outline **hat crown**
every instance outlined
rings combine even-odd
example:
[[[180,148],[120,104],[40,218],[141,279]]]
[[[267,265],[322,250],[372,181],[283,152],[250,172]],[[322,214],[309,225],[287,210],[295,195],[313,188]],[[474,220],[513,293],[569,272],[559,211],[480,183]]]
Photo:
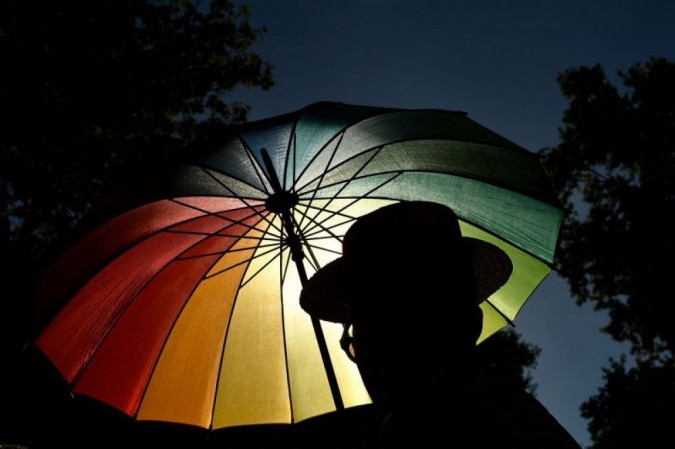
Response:
[[[377,253],[387,254],[396,253],[432,251],[441,247],[445,248],[456,245],[461,240],[461,233],[457,216],[451,209],[441,204],[421,201],[410,201],[397,203],[383,207],[360,218],[348,229],[343,241],[343,255],[350,258],[355,257],[364,257]]]
[[[443,285],[459,293],[443,300],[436,295],[421,294],[422,303],[437,314],[440,309],[457,306],[458,296],[471,300],[471,304],[480,304],[507,282],[512,271],[512,264],[508,255],[498,247],[490,243],[461,235],[458,218],[452,209],[442,204],[420,201],[411,201],[391,204],[359,217],[346,233],[343,242],[343,255],[318,270],[303,287],[299,303],[309,314],[324,320],[344,323],[350,321],[350,310],[357,306],[356,301],[370,303],[387,301],[390,296],[378,294],[373,288],[389,285],[394,287],[396,295],[408,293],[406,286],[428,285],[430,289]],[[370,288],[372,294],[351,296],[355,288]]]

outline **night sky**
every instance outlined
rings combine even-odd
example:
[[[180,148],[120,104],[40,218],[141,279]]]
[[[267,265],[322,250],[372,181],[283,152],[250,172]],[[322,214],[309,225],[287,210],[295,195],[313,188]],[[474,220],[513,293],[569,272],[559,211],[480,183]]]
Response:
[[[330,100],[347,103],[404,108],[434,108],[466,111],[471,118],[531,151],[556,145],[566,102],[560,93],[555,79],[565,68],[601,64],[612,80],[618,81],[617,72],[653,57],[675,58],[675,2],[668,0],[585,0],[581,1],[523,0],[518,1],[480,0],[465,2],[446,0],[385,1],[381,0],[318,1],[302,0],[250,0],[252,24],[268,28],[254,47],[264,60],[274,65],[275,86],[269,92],[240,90],[231,93],[232,100],[241,100],[252,106],[251,121],[299,109],[316,101]],[[624,349],[598,330],[606,323],[606,317],[588,306],[576,307],[563,279],[552,273],[544,282],[516,318],[516,328],[525,340],[543,348],[534,376],[539,399],[583,446],[589,442],[585,421],[579,415],[579,406],[602,385],[602,370],[610,357],[617,357]]]

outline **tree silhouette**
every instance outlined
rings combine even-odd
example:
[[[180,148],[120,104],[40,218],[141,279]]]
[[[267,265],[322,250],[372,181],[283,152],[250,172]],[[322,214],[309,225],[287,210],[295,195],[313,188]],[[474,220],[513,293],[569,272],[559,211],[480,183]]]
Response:
[[[582,405],[582,416],[589,420],[589,430],[593,437],[593,449],[617,449],[661,447],[664,441],[673,441],[675,430],[672,425],[675,406],[675,365],[671,359],[657,363],[639,361],[635,366],[628,368],[626,361],[624,357],[619,361],[612,361],[609,368],[604,369],[605,384],[598,392]]]
[[[181,159],[183,153],[231,123],[246,121],[249,108],[229,93],[241,87],[268,89],[273,85],[271,67],[250,49],[264,31],[251,26],[248,9],[226,0],[3,0],[0,13],[0,48],[3,59],[0,88],[4,120],[0,122],[0,220],[3,293],[0,300],[1,403],[12,415],[0,424],[0,442],[14,441],[38,447],[207,447],[203,432],[187,429],[152,431],[140,430],[126,417],[81,398],[69,400],[67,388],[37,354],[24,354],[20,347],[34,337],[32,302],[34,278],[59,245],[97,200],[130,174]],[[521,341],[515,332],[506,331],[492,337],[480,347],[489,366],[524,388],[534,390],[529,371],[535,365],[538,349]],[[308,430],[304,439],[310,448],[320,443],[328,447],[362,446],[360,431],[372,418],[355,413],[348,421],[356,427],[342,436],[345,428],[334,420],[318,421],[299,428]],[[262,441],[280,447],[291,439],[287,430],[240,429],[242,433],[230,432],[224,439],[241,437],[243,447],[256,447],[252,441]],[[326,437],[326,429],[335,437],[331,443]]]
[[[31,374],[20,370],[21,346],[33,337],[32,314],[34,277],[49,258],[46,250],[55,246],[100,196],[130,173],[176,159],[191,144],[233,122],[246,121],[249,106],[233,100],[230,92],[242,87],[269,89],[273,83],[271,67],[250,48],[264,31],[250,24],[248,8],[226,0],[2,0],[0,8],[0,52],[3,68],[0,72],[0,104],[3,110],[0,126],[0,249],[2,294],[0,298],[0,343],[3,407],[29,407],[21,385],[29,385]],[[0,435],[21,433],[20,410],[12,409],[12,419],[0,423]]]
[[[541,352],[541,348],[533,344],[523,341],[520,335],[513,328],[506,328],[488,339],[477,347],[479,355],[486,365],[486,369],[491,370],[496,374],[513,385],[535,395],[537,386],[533,381],[532,372],[536,367],[537,359]]]
[[[635,64],[626,72],[619,72],[620,87],[613,85],[601,66],[572,68],[561,73],[558,80],[563,94],[570,101],[564,116],[558,147],[543,149],[544,160],[569,211],[561,236],[558,271],[568,282],[578,303],[591,302],[595,308],[609,312],[609,323],[603,330],[618,341],[629,343],[636,367],[626,369],[626,362],[613,362],[605,374],[606,386],[583,406],[584,416],[591,420],[590,428],[595,447],[631,447],[611,445],[621,441],[639,441],[642,429],[618,417],[636,415],[629,408],[634,396],[631,385],[636,382],[672,394],[672,382],[656,386],[667,377],[659,374],[670,368],[675,347],[675,331],[670,318],[675,310],[670,283],[675,265],[672,257],[675,235],[670,218],[675,207],[675,62],[653,58],[645,64]],[[657,422],[656,410],[667,413],[671,420],[675,415],[672,408],[644,407],[642,419],[651,416]],[[657,397],[653,394],[640,400],[648,401]],[[632,432],[635,439],[631,440],[626,436]],[[666,428],[659,433],[665,438]]]

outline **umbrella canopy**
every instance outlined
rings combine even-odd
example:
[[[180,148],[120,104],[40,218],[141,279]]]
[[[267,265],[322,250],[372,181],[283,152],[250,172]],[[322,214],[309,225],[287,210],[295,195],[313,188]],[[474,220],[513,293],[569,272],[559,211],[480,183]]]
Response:
[[[338,409],[370,402],[357,370],[339,348],[340,324],[313,321],[298,305],[302,283],[316,270],[340,255],[342,236],[357,217],[396,201],[425,200],[446,204],[460,216],[462,234],[491,242],[504,250],[515,266],[509,282],[482,304],[485,321],[481,341],[513,321],[524,303],[550,270],[563,213],[537,156],[469,119],[465,113],[437,110],[400,110],[322,102],[285,115],[230,128],[222,143],[194,154],[192,164],[151,172],[101,203],[90,231],[58,258],[42,277],[40,299],[45,307],[60,308],[36,342],[76,393],[92,397],[141,420],[169,421],[213,429],[240,425],[296,422]]]

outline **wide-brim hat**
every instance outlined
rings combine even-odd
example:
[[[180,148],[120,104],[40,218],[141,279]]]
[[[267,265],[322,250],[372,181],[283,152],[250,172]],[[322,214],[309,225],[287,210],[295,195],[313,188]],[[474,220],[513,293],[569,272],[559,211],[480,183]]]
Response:
[[[303,287],[300,298],[301,307],[312,316],[331,322],[345,323],[350,321],[353,297],[349,292],[356,277],[361,282],[374,272],[373,282],[399,282],[386,275],[397,276],[408,267],[414,272],[421,262],[435,265],[437,275],[447,268],[449,275],[461,268],[466,270],[475,282],[475,297],[469,299],[479,305],[506,283],[512,272],[512,263],[507,254],[497,246],[482,240],[462,236],[457,216],[452,209],[439,203],[420,201],[411,201],[391,204],[358,218],[345,234],[342,245],[343,255],[318,270]],[[378,301],[376,294],[368,301]]]

